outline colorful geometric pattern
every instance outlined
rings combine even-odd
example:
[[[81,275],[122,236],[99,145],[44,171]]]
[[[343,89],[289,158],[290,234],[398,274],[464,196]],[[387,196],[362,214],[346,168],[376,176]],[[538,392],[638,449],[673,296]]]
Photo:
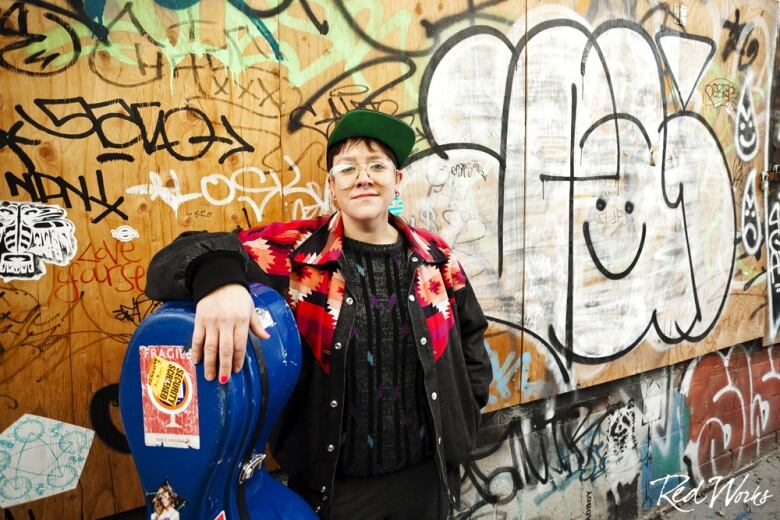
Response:
[[[300,334],[309,346],[324,371],[328,374],[330,367],[330,348],[345,292],[345,280],[339,265],[343,252],[343,223],[340,211],[332,215],[318,218],[274,223],[240,232],[239,237],[248,253],[267,275],[288,279],[288,302],[295,314]],[[455,321],[451,308],[454,304],[454,293],[466,285],[466,277],[461,266],[444,240],[432,233],[411,227],[400,217],[388,215],[390,222],[404,235],[412,253],[426,263],[415,271],[414,285],[417,301],[422,308],[430,333],[431,347],[436,361],[442,354],[448,343],[448,335]]]

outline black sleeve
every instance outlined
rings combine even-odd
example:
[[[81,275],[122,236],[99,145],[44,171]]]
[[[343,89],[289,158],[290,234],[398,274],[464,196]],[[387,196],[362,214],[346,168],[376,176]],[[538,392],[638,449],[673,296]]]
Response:
[[[480,305],[468,280],[466,286],[455,292],[455,299],[457,307],[463,354],[464,356],[474,397],[480,408],[486,406],[489,396],[489,390],[493,377],[491,362],[485,347],[484,334],[488,324]]]
[[[249,256],[236,234],[232,233],[185,232],[157,253],[152,259],[148,268],[145,292],[148,297],[158,300],[187,299],[197,301],[216,288],[229,283],[239,283],[246,286],[248,281],[258,281],[265,284],[267,277]]]

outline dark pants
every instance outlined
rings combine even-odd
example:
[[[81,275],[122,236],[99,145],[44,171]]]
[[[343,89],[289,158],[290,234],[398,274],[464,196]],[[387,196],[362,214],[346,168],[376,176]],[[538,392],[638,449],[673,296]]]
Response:
[[[329,520],[406,520],[410,519],[431,520],[443,520],[447,518],[449,507],[447,496],[438,473],[434,459],[430,458],[426,461],[398,472],[367,478],[344,478],[335,480]]]

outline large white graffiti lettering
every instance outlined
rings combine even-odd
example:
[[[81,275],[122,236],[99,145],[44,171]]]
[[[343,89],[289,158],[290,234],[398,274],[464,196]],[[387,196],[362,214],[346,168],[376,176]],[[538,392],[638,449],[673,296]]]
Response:
[[[653,36],[633,21],[613,20],[594,28],[573,12],[567,18],[553,17],[550,10],[538,9],[503,34],[493,28],[473,26],[455,35],[437,51],[423,77],[422,94],[427,111],[420,117],[432,148],[414,156],[404,191],[416,195],[409,206],[414,217],[454,241],[492,320],[523,331],[549,351],[548,361],[567,383],[572,362],[598,364],[617,359],[646,339],[659,346],[701,340],[712,329],[725,304],[734,262],[736,217],[730,175],[721,145],[706,120],[688,107],[716,50],[710,38],[663,29]],[[455,165],[477,161],[483,174],[464,179],[448,175]],[[668,110],[668,99],[675,99],[676,109]],[[671,93],[664,76],[673,78]]]

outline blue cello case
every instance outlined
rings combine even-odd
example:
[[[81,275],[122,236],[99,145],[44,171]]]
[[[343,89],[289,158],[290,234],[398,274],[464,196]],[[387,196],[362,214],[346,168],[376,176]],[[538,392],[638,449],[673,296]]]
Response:
[[[192,367],[188,355],[195,319],[194,304],[182,301],[167,302],[138,326],[127,349],[120,376],[120,412],[126,435],[146,497],[147,511],[151,519],[240,520],[318,518],[304,500],[270,476],[262,464],[267,441],[275,422],[295,387],[301,364],[301,343],[293,315],[283,298],[276,291],[261,285],[252,285],[250,291],[257,311],[271,339],[248,338],[247,355],[242,371],[232,375],[227,385],[205,380],[202,363]],[[144,430],[161,428],[169,430],[186,415],[176,416],[176,409],[185,409],[189,431],[186,441],[174,440],[171,447],[164,432],[159,435]],[[161,362],[162,370],[150,368],[151,361],[141,359],[151,352],[173,352],[177,357]],[[154,397],[148,373],[142,381],[142,370],[161,375],[159,397]],[[161,426],[159,409],[171,417],[171,424]],[[156,400],[155,409],[150,408],[149,402]]]

